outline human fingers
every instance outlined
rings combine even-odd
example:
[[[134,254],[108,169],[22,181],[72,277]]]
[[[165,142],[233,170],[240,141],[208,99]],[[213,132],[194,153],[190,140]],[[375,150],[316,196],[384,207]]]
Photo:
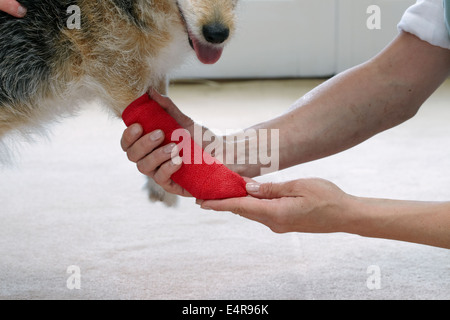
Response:
[[[274,205],[270,203],[270,200],[263,200],[251,197],[244,197],[242,198],[234,198],[219,200],[210,200],[198,201],[202,209],[209,210],[220,211],[224,212],[226,211],[234,213],[249,219],[263,223],[265,223],[268,221]]]
[[[274,199],[286,197],[295,197],[300,196],[301,184],[301,180],[295,180],[286,182],[278,183],[259,183],[255,181],[246,183],[246,187],[247,191],[251,196],[262,199]]]
[[[137,123],[135,123],[124,130],[121,140],[120,144],[123,151],[127,152],[130,147],[141,137],[143,133],[143,129],[141,125]]]
[[[163,143],[164,139],[164,134],[160,129],[155,131],[141,137],[132,145],[127,149],[127,155],[129,160],[135,163],[137,163],[141,160],[150,155],[150,157],[155,150]],[[164,157],[163,161],[167,161],[167,157]]]
[[[153,178],[156,170],[164,163],[170,160],[176,156],[177,152],[177,148],[175,143],[171,143],[164,146],[153,150],[147,155],[142,158],[136,162],[138,170],[143,174],[149,176]]]
[[[25,16],[27,11],[25,7],[24,7],[18,2],[14,0],[0,0],[0,11],[3,11],[15,17],[21,18]]]
[[[181,168],[182,163],[182,159],[178,156],[177,156],[172,159],[163,163],[160,167],[156,169],[153,175],[153,178],[156,183],[162,187],[165,191],[170,193],[175,194],[186,197],[192,197],[192,195],[178,184],[171,180],[171,176]]]
[[[228,211],[253,221],[258,222],[270,228],[274,232],[279,233],[292,232],[294,226],[293,217],[290,213],[298,204],[298,199],[294,198],[272,199],[274,200],[260,199],[249,197],[237,198],[221,200],[215,200],[201,201],[201,208],[208,210],[223,211]]]

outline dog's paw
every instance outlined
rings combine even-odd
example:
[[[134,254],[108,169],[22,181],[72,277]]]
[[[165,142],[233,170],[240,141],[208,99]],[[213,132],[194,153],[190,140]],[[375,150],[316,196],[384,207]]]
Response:
[[[149,199],[153,202],[163,202],[166,206],[170,207],[174,207],[177,205],[179,196],[166,192],[162,187],[155,183],[153,179],[149,178],[147,181],[146,188],[148,190],[149,194]]]

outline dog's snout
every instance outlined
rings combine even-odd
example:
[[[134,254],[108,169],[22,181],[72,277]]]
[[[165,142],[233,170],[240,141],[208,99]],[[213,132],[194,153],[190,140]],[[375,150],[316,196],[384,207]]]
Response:
[[[202,31],[206,41],[213,44],[218,44],[222,43],[228,39],[230,33],[230,29],[226,26],[221,23],[212,23],[210,24],[204,25]]]

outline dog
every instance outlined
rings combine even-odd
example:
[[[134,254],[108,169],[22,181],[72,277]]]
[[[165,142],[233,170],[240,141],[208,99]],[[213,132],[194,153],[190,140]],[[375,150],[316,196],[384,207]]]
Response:
[[[0,12],[0,140],[11,133],[21,133],[25,135],[45,127],[45,124],[62,116],[72,115],[86,100],[97,99],[118,117],[129,104],[152,88],[163,94],[167,94],[169,72],[181,64],[192,50],[203,64],[213,64],[220,59],[223,49],[235,31],[237,0],[19,0],[27,9],[26,18],[17,19]],[[166,193],[154,183],[149,181],[150,199],[164,201],[168,206],[174,203],[175,197]],[[78,24],[71,25],[78,18]]]

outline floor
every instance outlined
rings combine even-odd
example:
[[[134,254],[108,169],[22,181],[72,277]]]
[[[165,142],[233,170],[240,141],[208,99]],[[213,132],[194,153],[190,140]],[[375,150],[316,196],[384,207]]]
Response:
[[[346,234],[274,234],[264,226],[229,213],[218,213],[200,210],[192,198],[181,199],[178,208],[169,208],[148,202],[142,187],[145,181],[118,146],[124,125],[94,105],[88,105],[79,115],[52,126],[50,138],[37,138],[37,142],[16,144],[17,154],[14,164],[0,169],[0,299],[450,299],[450,251],[432,247],[388,240],[372,239]],[[315,176],[331,180],[347,192],[360,196],[442,201],[450,199],[450,82],[446,82],[429,100],[414,119],[341,154],[262,177],[260,181],[280,181],[304,177]],[[313,79],[224,82],[200,82],[178,83],[172,86],[170,95],[183,111],[209,127],[218,129],[241,128],[269,119],[283,112],[296,100],[322,81]]]

